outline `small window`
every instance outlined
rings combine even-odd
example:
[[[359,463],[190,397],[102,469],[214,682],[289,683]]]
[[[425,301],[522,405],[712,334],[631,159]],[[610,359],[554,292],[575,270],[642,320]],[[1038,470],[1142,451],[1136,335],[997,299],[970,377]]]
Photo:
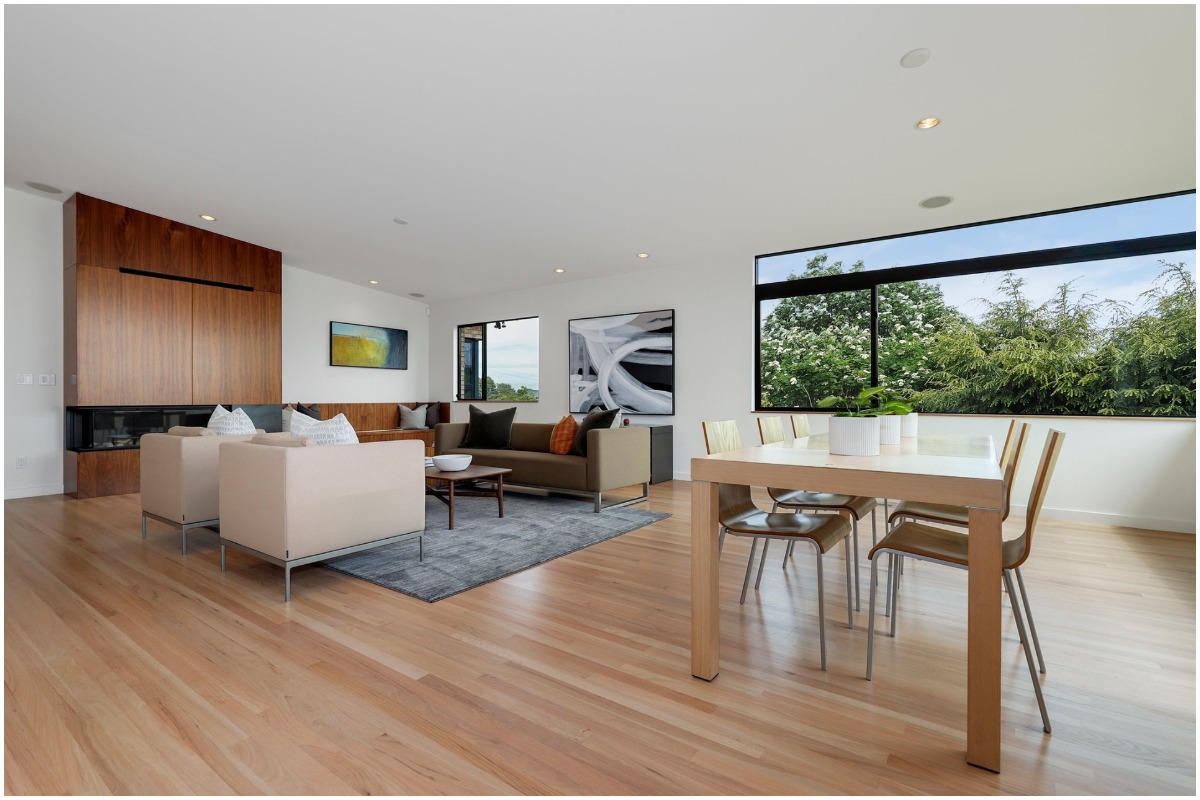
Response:
[[[466,400],[512,402],[536,402],[539,398],[539,317],[474,323],[459,326],[457,335],[458,371],[458,400]]]

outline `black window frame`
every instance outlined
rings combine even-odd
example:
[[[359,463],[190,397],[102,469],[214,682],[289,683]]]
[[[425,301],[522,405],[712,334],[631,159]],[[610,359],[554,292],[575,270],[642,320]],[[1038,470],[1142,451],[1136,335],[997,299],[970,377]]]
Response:
[[[762,303],[766,301],[855,290],[871,290],[871,310],[870,385],[879,386],[878,286],[887,284],[976,274],[1015,271],[1032,268],[1136,256],[1161,254],[1196,249],[1196,231],[1085,244],[841,274],[762,283],[758,281],[760,260],[779,256],[818,252],[840,247],[983,226],[1173,197],[1196,194],[1196,189],[1188,190],[965,224],[763,254],[755,256],[754,329],[754,353],[755,367],[753,408],[755,412],[808,412],[821,410],[814,407],[764,407],[762,403]],[[949,414],[980,415],[980,412],[938,412]]]
[[[487,396],[488,361],[487,356],[488,349],[487,345],[489,329],[497,325],[532,319],[538,320],[539,353],[540,351],[540,315],[529,315],[527,316],[481,322],[464,323],[456,326],[456,385],[455,392],[456,402],[493,402]],[[463,328],[476,328],[482,328],[481,344],[479,348],[480,376],[480,397],[462,397],[463,361],[462,334]],[[540,396],[532,400],[513,400],[507,399],[494,402],[536,403],[540,400]],[[540,367],[539,369],[539,385],[540,383]]]

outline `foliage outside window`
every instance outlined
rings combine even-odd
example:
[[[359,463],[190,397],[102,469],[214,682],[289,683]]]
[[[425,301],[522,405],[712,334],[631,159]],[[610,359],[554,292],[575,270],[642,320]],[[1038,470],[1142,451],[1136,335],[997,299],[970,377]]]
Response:
[[[460,325],[457,332],[458,392],[458,400],[536,402],[539,396],[538,355],[539,318],[532,317]]]
[[[1004,242],[993,255],[928,264],[892,245],[897,238],[784,254],[793,265],[785,278],[756,286],[759,314],[758,408],[807,411],[825,396],[852,394],[863,386],[882,385],[915,398],[920,410],[957,413],[1152,416],[1195,416],[1196,368],[1195,195],[1189,194],[1050,215],[1037,219],[1042,228],[1054,221],[1067,241],[1092,243],[1014,253],[1007,221],[952,230],[958,247],[972,233],[974,252],[987,249],[989,238]],[[1100,243],[1097,234],[1109,233],[1122,214],[1136,233],[1140,218],[1153,221],[1155,235]],[[870,267],[861,256],[848,267],[834,256],[870,255],[873,248],[906,267]],[[936,251],[939,231],[913,236],[907,244]],[[780,275],[778,264],[762,265],[767,256],[759,258],[759,275]],[[1093,211],[1105,217],[1099,229],[1087,217]],[[1163,226],[1173,224],[1179,233],[1159,234]]]

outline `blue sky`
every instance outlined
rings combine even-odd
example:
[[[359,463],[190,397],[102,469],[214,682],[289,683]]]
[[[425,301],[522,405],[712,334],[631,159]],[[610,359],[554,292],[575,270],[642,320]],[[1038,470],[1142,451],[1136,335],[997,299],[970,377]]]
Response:
[[[1195,194],[1188,195],[1032,218],[1001,224],[975,227],[832,248],[818,248],[801,253],[758,260],[760,283],[785,280],[791,272],[799,274],[813,254],[827,252],[830,261],[840,261],[847,267],[861,259],[867,271],[887,268],[1122,239],[1196,230]],[[1109,298],[1139,304],[1139,295],[1151,287],[1161,271],[1160,260],[1187,263],[1195,275],[1195,252],[1178,253],[1019,270],[1018,275],[1026,281],[1023,291],[1037,302],[1050,298],[1061,283],[1074,280],[1073,288],[1094,294],[1097,299]],[[938,279],[948,303],[974,318],[985,308],[976,298],[993,298],[1003,273]],[[777,303],[762,304],[764,318]]]

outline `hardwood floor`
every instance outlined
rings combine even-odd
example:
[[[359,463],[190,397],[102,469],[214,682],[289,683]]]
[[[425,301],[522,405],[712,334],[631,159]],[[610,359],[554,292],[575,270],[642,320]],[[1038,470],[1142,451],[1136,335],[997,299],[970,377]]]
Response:
[[[820,672],[813,558],[800,548],[785,571],[776,545],[759,590],[737,605],[749,542],[730,537],[722,561],[723,672],[711,684],[689,676],[688,483],[652,485],[648,508],[670,512],[673,518],[432,605],[317,567],[296,570],[292,603],[281,602],[282,571],[234,551],[227,574],[219,571],[215,535],[194,533],[183,558],[176,531],[152,523],[148,541],[140,539],[137,494],[77,501],[61,495],[5,502],[5,791],[14,794],[1098,794],[1195,795],[1195,536],[1044,522],[1025,574],[1049,671],[1042,680],[1055,733],[1044,735],[1011,615],[1005,612],[1003,774],[997,775],[965,765],[965,573],[914,561],[906,566],[897,638],[876,637],[875,681],[864,681],[869,570],[863,553],[863,610],[847,630],[839,552],[826,572],[830,671]]]

